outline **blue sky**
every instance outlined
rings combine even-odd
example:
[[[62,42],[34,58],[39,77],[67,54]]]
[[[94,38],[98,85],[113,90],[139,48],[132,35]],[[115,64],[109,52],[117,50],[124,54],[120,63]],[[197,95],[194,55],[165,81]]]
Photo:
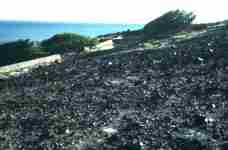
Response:
[[[190,1],[178,0],[115,0],[0,0],[0,19],[7,20],[15,20],[50,21],[80,22],[88,22],[111,23],[136,23],[143,24],[148,22],[159,16],[167,11],[179,8],[188,11],[193,11],[197,16],[196,22],[211,22],[223,20],[228,19],[227,2],[224,0],[192,0]]]

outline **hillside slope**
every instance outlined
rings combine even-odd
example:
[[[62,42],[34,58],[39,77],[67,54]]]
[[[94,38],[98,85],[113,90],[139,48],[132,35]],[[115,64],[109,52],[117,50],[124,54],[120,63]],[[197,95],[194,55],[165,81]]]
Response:
[[[45,67],[41,67],[19,77],[0,82],[0,149],[9,150],[71,150],[75,149],[82,150],[203,150],[228,150],[228,91],[228,30],[226,26],[224,28],[187,40],[175,43],[175,47],[167,47],[159,49],[136,50],[106,55],[80,57],[66,54],[63,63]]]

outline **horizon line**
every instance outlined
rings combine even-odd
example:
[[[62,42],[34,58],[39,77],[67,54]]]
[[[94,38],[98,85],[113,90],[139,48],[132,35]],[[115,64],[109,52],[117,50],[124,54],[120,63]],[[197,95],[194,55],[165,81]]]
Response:
[[[126,23],[122,22],[103,22],[97,21],[99,22],[91,21],[87,21],[89,22],[83,21],[69,21],[53,20],[37,20],[21,19],[1,19],[0,17],[0,21],[5,22],[29,22],[33,23],[31,22],[40,23],[59,23],[74,24],[108,24],[106,25],[110,24],[125,25],[145,25],[145,23],[136,23],[124,22]]]

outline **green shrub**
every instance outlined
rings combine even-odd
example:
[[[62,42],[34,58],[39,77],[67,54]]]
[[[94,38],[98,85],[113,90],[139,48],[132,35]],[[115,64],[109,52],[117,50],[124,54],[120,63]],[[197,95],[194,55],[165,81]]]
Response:
[[[174,11],[170,11],[166,13],[158,18],[152,21],[145,25],[143,30],[146,38],[157,37],[165,35],[182,30],[190,25],[195,18],[196,17],[192,12],[188,13],[184,11],[176,10]]]
[[[12,42],[5,43],[0,45],[0,66],[11,64],[15,63],[32,59],[39,57],[45,56],[48,54],[43,52],[42,51],[42,50],[38,48],[35,49],[33,46],[34,44],[33,42],[27,39],[28,40],[20,40]]]
[[[77,52],[81,52],[86,47],[90,47],[95,46],[98,42],[99,41],[95,38],[86,37],[84,36],[72,33],[64,33],[60,34],[57,34],[50,38],[41,42],[41,47],[52,54],[59,53],[70,52],[74,51]]]

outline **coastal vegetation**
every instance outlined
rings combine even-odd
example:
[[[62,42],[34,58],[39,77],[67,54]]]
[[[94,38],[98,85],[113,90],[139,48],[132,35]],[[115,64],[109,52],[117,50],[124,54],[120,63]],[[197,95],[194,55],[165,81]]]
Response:
[[[20,40],[12,42],[6,43],[0,45],[0,66],[11,64],[32,59],[46,56],[54,54],[63,54],[67,52],[75,52],[79,54],[85,50],[89,49],[93,49],[93,52],[96,52],[96,47],[94,50],[93,48],[100,43],[107,41],[108,40],[102,37],[93,38],[85,36],[80,35],[75,33],[60,33],[53,36],[40,42],[34,42],[30,40]],[[124,36],[124,39],[117,39],[113,40],[112,34],[109,35],[114,42],[120,50],[122,45],[126,48],[134,47],[140,44],[147,48],[157,48],[162,46],[159,40],[160,39],[171,35],[182,33],[183,30],[197,30],[199,31],[206,28],[207,24],[192,24],[192,23],[196,16],[192,12],[188,12],[180,10],[174,10],[166,13],[145,25],[143,29],[132,31],[129,30],[124,32],[120,32],[113,35]]]
[[[144,30],[143,28],[144,35],[148,38],[154,37],[159,38],[157,37],[162,36],[183,30],[184,29],[190,25],[194,20],[196,16],[192,12],[188,12],[179,10],[173,10],[175,11],[170,11],[161,16],[145,25]]]
[[[49,54],[38,47],[34,46],[34,42],[31,41],[27,39],[25,40],[21,40],[5,43],[0,45],[0,66],[11,64],[15,63],[32,59],[41,57],[46,56]]]
[[[46,40],[44,40],[40,42],[35,42],[28,39],[24,40],[19,40],[11,42],[1,44],[0,47],[0,66],[12,64],[17,63],[19,62],[33,59],[43,57],[54,54],[61,54],[67,52],[74,52],[79,53],[84,50],[85,47],[91,47],[95,46],[98,42],[97,38],[92,38],[72,33],[64,33],[60,34],[57,34],[50,38]]]
[[[70,33],[63,33],[61,34],[57,34],[50,38],[41,42],[41,47],[46,51],[52,54],[59,53],[72,52],[72,51],[80,53],[80,52],[84,50],[85,47],[91,47],[95,46],[98,42],[99,41],[95,38],[92,38],[84,36],[78,34]]]

